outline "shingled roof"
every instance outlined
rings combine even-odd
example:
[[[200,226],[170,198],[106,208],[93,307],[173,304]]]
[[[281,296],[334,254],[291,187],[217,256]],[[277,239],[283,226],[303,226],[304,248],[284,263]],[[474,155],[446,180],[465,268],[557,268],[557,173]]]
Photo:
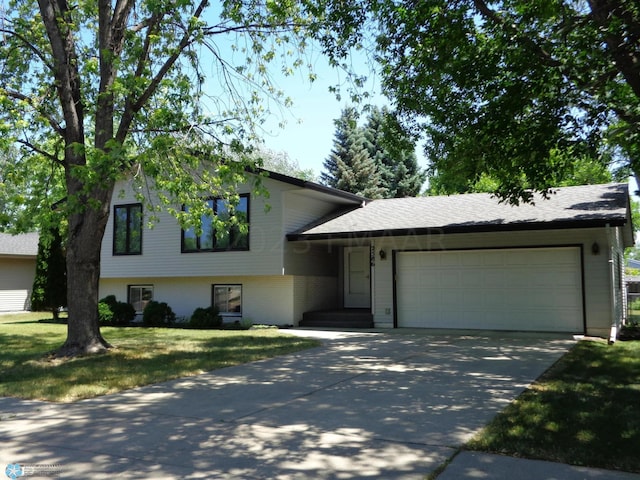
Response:
[[[39,236],[38,233],[30,233],[14,235],[4,233],[0,233],[0,256],[33,257],[37,257]]]
[[[521,204],[517,206],[502,202],[491,194],[471,194],[374,200],[359,208],[343,212],[310,225],[288,235],[289,240],[349,238],[415,234],[479,232],[602,227],[606,225],[621,226],[631,224],[629,202],[628,184],[604,184],[556,188],[547,200],[537,193],[533,203]]]

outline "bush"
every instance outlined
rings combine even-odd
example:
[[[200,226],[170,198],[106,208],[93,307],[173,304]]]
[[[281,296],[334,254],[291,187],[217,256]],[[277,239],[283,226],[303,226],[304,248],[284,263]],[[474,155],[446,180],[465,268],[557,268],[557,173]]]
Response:
[[[243,317],[230,323],[224,323],[222,328],[228,330],[248,330],[252,328],[253,322],[251,318],[247,317]]]
[[[222,319],[216,306],[212,306],[205,308],[196,308],[191,317],[188,325],[193,328],[201,328],[205,329],[210,328],[220,328],[222,325]]]
[[[99,320],[100,324],[108,325],[112,325],[113,312],[109,304],[102,301],[100,301],[98,305],[98,310]]]
[[[164,302],[150,301],[145,308],[143,312],[143,324],[146,326],[168,326],[174,323],[176,319],[176,315],[168,305],[168,304]]]
[[[135,317],[136,313],[134,308],[131,304],[123,302],[117,302],[115,306],[112,307],[113,313],[113,317],[112,322],[114,326],[122,326],[127,325],[133,321]]]
[[[98,307],[99,317],[99,321],[103,324],[117,326],[127,326],[135,317],[135,310],[133,306],[125,302],[119,302],[114,295],[110,295],[100,300]]]

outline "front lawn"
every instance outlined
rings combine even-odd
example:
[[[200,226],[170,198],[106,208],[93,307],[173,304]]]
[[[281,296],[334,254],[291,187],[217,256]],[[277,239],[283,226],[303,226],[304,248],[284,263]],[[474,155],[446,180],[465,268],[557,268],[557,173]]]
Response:
[[[469,449],[606,469],[640,472],[640,341],[618,342],[610,346],[604,341],[581,341],[515,401],[502,412],[464,448]]]
[[[16,315],[0,315],[0,396],[8,396],[64,402],[93,397],[185,376],[189,376],[220,368],[290,353],[319,345],[317,341],[284,334],[276,329],[267,329],[236,331],[220,330],[192,330],[157,328],[102,328],[103,335],[115,348],[106,354],[63,360],[49,360],[46,354],[61,345],[66,337],[66,324],[38,323],[38,319],[47,318],[47,314],[21,314]]]

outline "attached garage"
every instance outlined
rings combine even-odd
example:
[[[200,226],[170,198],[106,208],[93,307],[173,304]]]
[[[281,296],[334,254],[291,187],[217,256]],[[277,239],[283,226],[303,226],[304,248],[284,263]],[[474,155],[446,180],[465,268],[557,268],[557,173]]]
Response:
[[[374,200],[288,235],[289,240],[324,245],[328,250],[340,246],[346,250],[358,246],[370,246],[371,310],[376,328],[423,328],[554,332],[612,337],[625,320],[623,253],[634,241],[628,184],[604,184],[554,188],[545,196],[534,194],[531,203],[510,204],[484,193]],[[349,272],[345,269],[343,284]]]
[[[398,327],[546,331],[584,333],[583,288],[580,247],[562,247],[558,248],[528,248],[414,252],[398,252],[396,258],[396,315]]]

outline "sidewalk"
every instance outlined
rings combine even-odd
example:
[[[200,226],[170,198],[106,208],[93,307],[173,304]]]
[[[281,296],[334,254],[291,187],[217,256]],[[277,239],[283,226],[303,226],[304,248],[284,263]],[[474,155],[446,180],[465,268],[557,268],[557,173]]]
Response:
[[[634,474],[622,472],[572,466],[563,464],[544,461],[523,459],[505,456],[466,451],[458,454],[447,467],[443,473],[438,476],[437,480],[527,480],[640,480],[640,474]]]

